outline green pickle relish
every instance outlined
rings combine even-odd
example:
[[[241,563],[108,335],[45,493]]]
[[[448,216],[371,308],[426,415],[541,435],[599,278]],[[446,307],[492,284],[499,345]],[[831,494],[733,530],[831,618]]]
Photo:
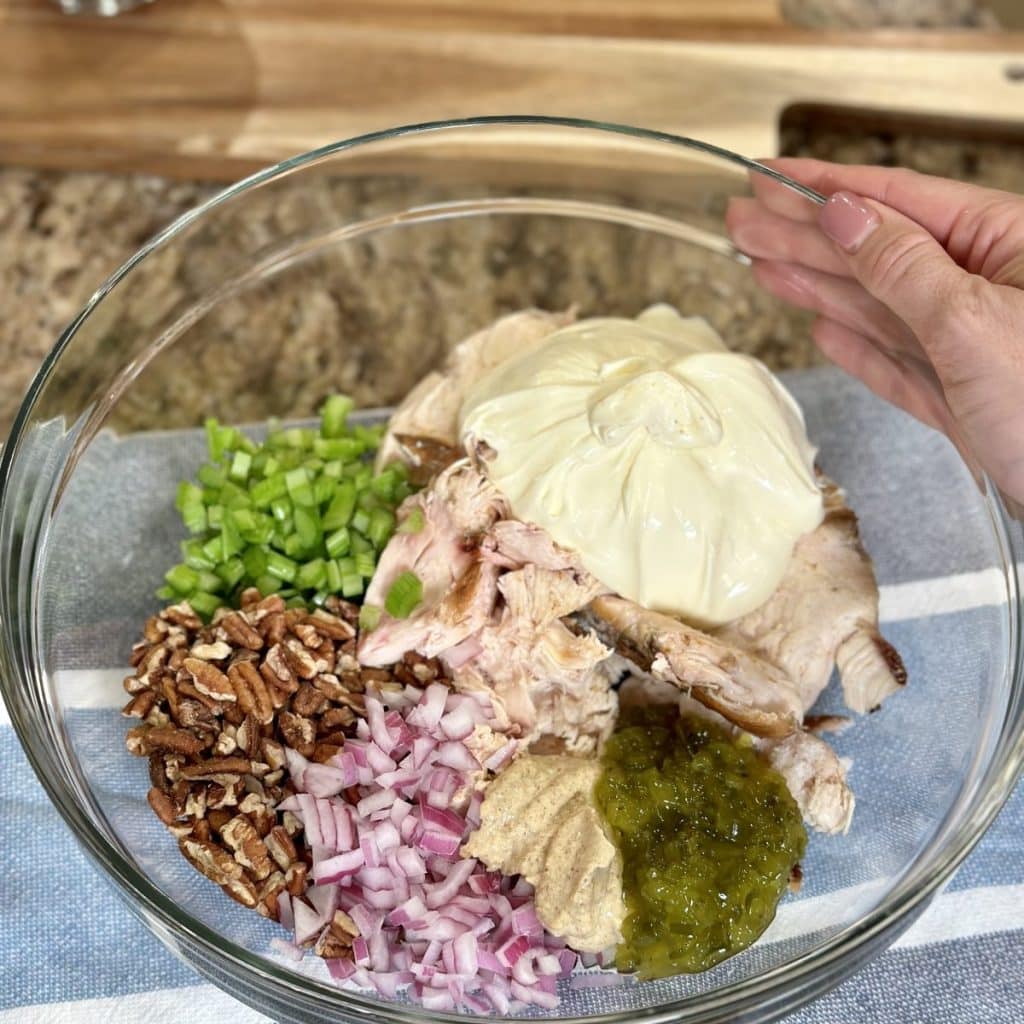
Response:
[[[807,843],[799,811],[781,776],[759,759],[752,748],[715,724],[695,716],[680,716],[673,707],[640,709],[623,715],[602,756],[602,773],[595,790],[596,800],[622,854],[627,915],[622,927],[624,941],[618,946],[616,966],[646,979],[705,970],[752,944],[772,921],[779,900]]]

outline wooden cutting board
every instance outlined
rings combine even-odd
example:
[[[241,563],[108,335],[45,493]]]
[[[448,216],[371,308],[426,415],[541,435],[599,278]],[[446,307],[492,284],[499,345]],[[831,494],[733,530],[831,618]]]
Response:
[[[559,114],[622,122],[696,136],[756,157],[776,152],[780,115],[796,104],[818,104],[989,123],[1024,132],[1024,34],[926,36],[813,34],[782,28],[774,0],[708,0],[690,5],[670,0],[584,0],[559,6],[547,0],[394,0],[291,3],[286,0],[159,0],[150,8],[114,19],[66,18],[47,0],[0,0],[0,163],[142,171],[226,180],[326,142],[398,124],[487,113]]]

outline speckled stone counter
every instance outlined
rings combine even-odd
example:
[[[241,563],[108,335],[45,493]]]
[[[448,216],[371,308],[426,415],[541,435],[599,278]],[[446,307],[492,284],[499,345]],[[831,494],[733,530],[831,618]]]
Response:
[[[215,191],[211,184],[171,182],[147,176],[44,172],[0,168],[0,294],[5,315],[0,320],[0,434],[6,432],[29,380],[55,339],[96,286],[159,228]],[[953,141],[943,138],[807,130],[797,125],[786,132],[785,151],[845,161],[906,165],[928,172],[1024,191],[1024,145]],[[793,22],[810,26],[868,27],[881,25],[954,26],[992,25],[992,17],[975,0],[784,0],[784,10]],[[770,314],[749,278],[737,276],[721,300],[744,312],[744,333],[739,345],[779,368],[808,365],[816,358],[807,333],[807,316]],[[277,365],[288,332],[317,331],[338,312],[337,297],[326,296],[297,312],[293,309],[265,310],[264,328],[245,338],[252,367]],[[157,400],[176,404],[175,422],[193,422],[202,405],[192,399],[209,368],[198,367],[194,376],[162,390]],[[603,274],[599,260],[590,260],[581,281],[584,304],[597,310]],[[316,389],[297,385],[289,389],[275,412],[307,414]],[[465,264],[499,251],[504,240],[482,238],[475,253],[452,253],[452,262]],[[251,402],[234,408],[229,402],[218,407],[223,415],[252,416]],[[685,286],[664,286],[666,297],[701,285],[690,273]],[[374,394],[390,396],[407,384],[404,380],[380,385]],[[348,386],[341,370],[331,385]],[[557,250],[544,254],[549,262],[558,260]],[[131,421],[143,424],[142,413]]]

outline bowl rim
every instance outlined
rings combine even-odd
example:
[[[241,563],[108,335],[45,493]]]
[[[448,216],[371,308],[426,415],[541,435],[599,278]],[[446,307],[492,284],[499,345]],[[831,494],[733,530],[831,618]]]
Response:
[[[998,742],[1009,741],[1002,762],[994,755],[977,782],[983,796],[935,850],[927,849],[933,862],[916,878],[912,866],[896,881],[885,902],[835,936],[778,967],[709,992],[654,1006],[574,1019],[578,1024],[625,1024],[630,1021],[666,1022],[702,1019],[730,1019],[737,1012],[770,1003],[801,982],[803,1004],[845,977],[904,930],[974,847],[1009,796],[1024,767],[1024,728],[1007,737],[1005,723]],[[7,639],[11,621],[5,613],[0,622],[0,685],[18,738],[42,787],[89,857],[115,885],[131,911],[172,948],[181,937],[200,949],[206,966],[189,963],[216,982],[231,971],[244,969],[248,981],[262,984],[267,995],[290,995],[298,1001],[330,999],[335,1011],[354,1013],[367,1020],[378,1019],[384,1006],[393,1020],[414,1024],[424,1020],[485,1022],[495,1017],[424,1012],[419,1006],[388,1002],[345,990],[286,969],[227,939],[179,907],[113,846],[83,811],[66,779],[51,770],[29,740],[31,722],[18,692],[24,681],[11,662]],[[526,115],[494,115],[408,124],[337,141],[289,158],[244,177],[183,214],[151,238],[103,282],[60,335],[28,387],[0,456],[0,509],[7,508],[12,472],[37,399],[66,347],[104,299],[140,263],[215,208],[256,187],[335,154],[385,140],[467,128],[540,126],[629,137],[711,155],[750,173],[771,178],[814,203],[823,205],[826,197],[770,167],[710,143],[670,133],[587,119]],[[1019,637],[1020,602],[1011,588],[1011,648],[1008,667],[1016,686],[1022,677]],[[787,1004],[778,1012],[790,1012],[796,1005]],[[6,593],[0,590],[0,603],[6,604]],[[540,1020],[569,1020],[544,1016]]]

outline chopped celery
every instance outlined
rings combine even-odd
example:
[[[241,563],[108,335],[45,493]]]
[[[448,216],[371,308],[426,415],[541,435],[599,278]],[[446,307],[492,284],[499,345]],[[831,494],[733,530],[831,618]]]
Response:
[[[389,588],[385,601],[385,610],[394,618],[403,619],[409,617],[422,600],[423,589],[421,579],[410,571],[405,571],[398,576]]]

